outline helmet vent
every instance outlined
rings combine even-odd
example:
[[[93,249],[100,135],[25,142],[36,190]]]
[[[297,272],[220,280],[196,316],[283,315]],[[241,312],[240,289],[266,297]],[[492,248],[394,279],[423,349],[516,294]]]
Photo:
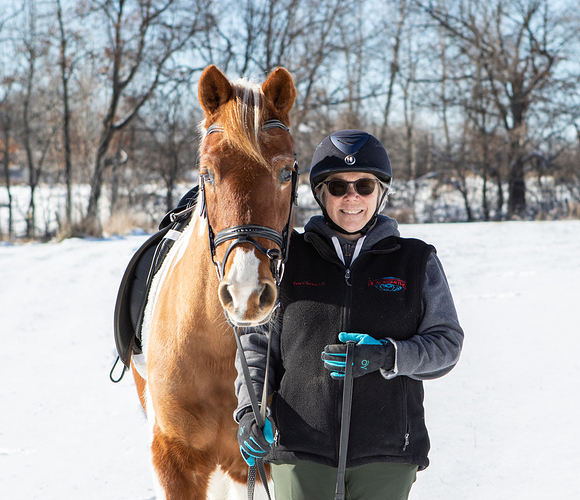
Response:
[[[349,135],[344,135],[334,134],[330,136],[330,140],[332,141],[333,145],[343,153],[348,156],[356,154],[369,139],[369,134],[365,133],[355,134],[350,133]]]

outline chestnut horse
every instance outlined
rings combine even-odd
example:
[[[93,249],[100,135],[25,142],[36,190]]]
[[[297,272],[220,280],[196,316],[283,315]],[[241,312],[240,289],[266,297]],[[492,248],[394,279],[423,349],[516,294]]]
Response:
[[[289,115],[296,93],[290,74],[283,68],[276,69],[261,86],[243,81],[231,82],[213,65],[203,71],[199,84],[199,99],[205,114],[203,137],[200,147],[200,193],[193,217],[175,243],[152,283],[142,329],[143,356],[132,358],[133,374],[152,429],[151,453],[158,499],[205,499],[213,496],[213,477],[220,475],[238,485],[228,487],[244,496],[249,469],[240,454],[237,438],[238,427],[232,416],[238,403],[234,393],[236,342],[232,326],[250,326],[268,322],[277,302],[278,282],[290,232],[297,177],[293,140],[288,130]]]

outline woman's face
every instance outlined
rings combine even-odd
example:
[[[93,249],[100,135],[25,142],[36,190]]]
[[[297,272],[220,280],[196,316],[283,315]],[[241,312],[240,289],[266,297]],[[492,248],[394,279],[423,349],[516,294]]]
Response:
[[[342,196],[334,196],[329,193],[326,185],[323,185],[320,192],[322,202],[325,207],[329,217],[339,226],[349,232],[358,233],[374,215],[378,203],[381,190],[380,184],[377,182],[373,191],[370,195],[364,196],[359,194],[355,189],[354,184],[349,184],[347,192]],[[344,172],[330,175],[324,181],[337,180],[343,180],[349,182],[356,181],[362,179],[369,179],[378,180],[375,176],[367,173],[353,172]],[[353,240],[358,238],[359,234],[351,235],[340,234],[345,238]]]

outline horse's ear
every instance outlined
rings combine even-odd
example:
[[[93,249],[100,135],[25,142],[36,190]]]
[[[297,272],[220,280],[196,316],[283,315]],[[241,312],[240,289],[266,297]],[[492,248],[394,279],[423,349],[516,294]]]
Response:
[[[210,115],[216,112],[219,107],[227,102],[231,98],[232,92],[232,87],[230,83],[223,73],[214,65],[209,65],[203,72],[199,81],[199,89],[198,93],[200,103],[206,114]]]
[[[263,84],[262,87],[263,92],[266,98],[281,114],[286,115],[292,107],[296,96],[296,92],[291,75],[286,69],[280,67],[273,71],[271,74]]]

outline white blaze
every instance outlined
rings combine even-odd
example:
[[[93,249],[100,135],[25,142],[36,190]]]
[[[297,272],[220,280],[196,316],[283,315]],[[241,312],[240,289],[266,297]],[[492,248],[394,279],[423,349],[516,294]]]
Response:
[[[253,252],[242,248],[236,248],[234,251],[234,256],[232,265],[227,276],[228,290],[232,298],[234,308],[237,314],[242,315],[246,312],[248,301],[251,295],[259,289],[258,269],[260,261]]]

